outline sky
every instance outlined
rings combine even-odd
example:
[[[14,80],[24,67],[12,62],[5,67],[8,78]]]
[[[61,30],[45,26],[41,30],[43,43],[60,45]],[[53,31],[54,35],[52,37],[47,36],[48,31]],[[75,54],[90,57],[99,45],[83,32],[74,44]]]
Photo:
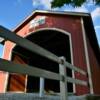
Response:
[[[0,58],[2,58],[3,50],[3,46],[1,44],[0,46]]]
[[[1,25],[11,30],[14,28],[22,21],[28,16],[35,10],[48,10],[63,11],[69,11],[82,12],[86,12],[91,13],[92,18],[94,26],[96,33],[96,34],[98,41],[100,47],[100,6],[98,6],[94,4],[93,4],[92,0],[88,0],[88,2],[83,4],[81,7],[75,8],[74,8],[70,5],[63,5],[63,6],[59,8],[59,7],[51,9],[51,3],[49,3],[53,0],[0,0],[0,25]],[[0,57],[1,57],[3,49],[3,46],[0,45]]]

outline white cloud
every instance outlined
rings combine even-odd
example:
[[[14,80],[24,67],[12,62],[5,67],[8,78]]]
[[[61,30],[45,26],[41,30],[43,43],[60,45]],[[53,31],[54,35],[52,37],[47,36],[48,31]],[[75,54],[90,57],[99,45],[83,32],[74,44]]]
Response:
[[[46,8],[50,9],[51,7],[51,0],[40,0],[42,3],[43,4],[47,7]]]
[[[73,9],[74,8],[70,5],[63,4],[65,5],[61,7],[52,8],[54,9],[51,10],[58,11],[72,11]]]
[[[95,29],[100,29],[100,26],[95,26]]]
[[[70,5],[66,5],[65,3],[65,5],[59,8],[59,7],[53,9],[53,10],[60,11],[67,11],[80,12],[89,12],[87,8],[83,5],[80,7],[75,7],[75,8]]]
[[[42,9],[51,9],[51,0],[32,0],[33,4],[33,8]]]
[[[95,26],[95,29],[98,41],[100,47],[100,25],[97,26]]]
[[[87,12],[89,11],[85,8],[78,7],[80,8],[75,8],[75,10],[73,11],[78,12]]]
[[[86,10],[86,8],[83,4],[81,7],[78,7],[73,10],[76,12],[89,12],[87,8]]]
[[[91,14],[93,19],[97,17],[100,17],[100,7],[97,7]]]

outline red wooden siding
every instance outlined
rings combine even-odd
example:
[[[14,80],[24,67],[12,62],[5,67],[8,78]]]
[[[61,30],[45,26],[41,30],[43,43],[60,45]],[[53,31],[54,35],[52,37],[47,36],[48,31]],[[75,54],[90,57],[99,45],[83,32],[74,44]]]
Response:
[[[4,46],[3,55],[3,59],[5,59],[10,60],[12,48],[13,47],[13,43],[9,41],[6,41]],[[7,91],[6,90],[7,79],[8,73],[6,72],[2,72],[1,70],[0,75],[0,93]]]
[[[8,91],[21,91],[25,92],[25,90],[26,86],[25,88],[26,80],[26,75],[10,74],[9,77],[9,82],[8,80],[9,84],[8,87]],[[18,63],[25,64],[25,63],[19,56],[15,55],[14,56],[13,62]]]
[[[23,37],[24,37],[32,32],[39,29],[44,28],[56,28],[64,30],[70,33],[71,34],[72,42],[73,59],[74,65],[79,67],[85,70],[86,72],[87,70],[87,68],[85,56],[84,47],[82,34],[81,21],[80,17],[70,16],[69,15],[67,16],[46,15],[38,15],[41,16],[46,16],[46,20],[45,24],[43,24],[34,28],[30,30],[29,27],[30,23],[29,23],[24,26],[23,27],[23,28],[18,31],[17,34]],[[84,86],[84,87],[76,85],[76,91],[77,95],[89,93],[89,88]],[[80,73],[75,73],[75,77],[79,79],[86,80],[87,80],[87,77],[84,76],[79,74]],[[8,48],[6,47],[5,47],[6,49]]]
[[[91,70],[92,75],[93,89],[95,94],[100,94],[100,66],[98,60],[97,60],[95,55],[93,49],[90,44],[90,40],[89,42],[87,38],[87,44],[88,48],[89,58]]]
[[[37,30],[45,27],[46,28],[58,28],[64,30],[68,32],[70,32],[72,40],[72,45],[73,49],[72,47],[73,53],[73,57],[74,65],[77,66],[78,66],[84,70],[87,71],[87,67],[86,63],[85,54],[83,40],[82,34],[81,21],[80,17],[74,17],[68,16],[64,17],[60,16],[47,16],[46,21],[47,22],[43,25],[41,25],[37,27],[33,28],[33,32],[35,30]],[[88,93],[89,93],[89,88],[85,86],[82,86],[76,85],[76,91],[77,95]],[[79,79],[86,80],[88,80],[86,76],[80,75],[79,73],[75,73],[75,77]],[[28,31],[32,32],[32,29]]]

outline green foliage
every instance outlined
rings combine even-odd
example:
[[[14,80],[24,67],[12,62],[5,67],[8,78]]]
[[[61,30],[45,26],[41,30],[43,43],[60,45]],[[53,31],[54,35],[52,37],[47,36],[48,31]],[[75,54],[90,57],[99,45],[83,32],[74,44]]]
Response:
[[[96,2],[96,4],[100,6],[100,0],[95,0]]]
[[[67,3],[72,0],[54,0],[51,2],[51,5],[52,5],[52,9],[53,7],[60,7],[63,6],[67,2]],[[67,1],[68,1],[68,2]]]
[[[74,6],[78,7],[81,6],[85,1],[86,3],[86,0],[72,0],[72,6],[76,7]]]
[[[74,7],[79,7],[80,6],[88,0],[54,0],[51,2],[51,6],[52,8],[64,6],[62,5],[66,4],[68,4],[66,5],[70,4]],[[97,5],[100,5],[100,0],[94,0],[92,1],[96,2]]]

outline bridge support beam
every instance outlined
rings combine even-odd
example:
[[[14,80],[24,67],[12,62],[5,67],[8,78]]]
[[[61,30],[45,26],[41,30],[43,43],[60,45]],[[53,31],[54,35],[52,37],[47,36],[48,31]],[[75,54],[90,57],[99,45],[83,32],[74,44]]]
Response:
[[[40,78],[40,92],[39,90],[40,94],[39,92],[40,97],[43,97],[44,95],[44,83],[45,85],[44,81],[45,79],[41,77]]]

